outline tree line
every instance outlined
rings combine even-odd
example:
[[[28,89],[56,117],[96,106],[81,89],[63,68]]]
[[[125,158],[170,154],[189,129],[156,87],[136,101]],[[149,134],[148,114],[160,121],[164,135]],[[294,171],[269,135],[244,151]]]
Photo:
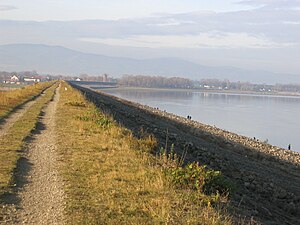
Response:
[[[124,86],[146,87],[149,88],[193,88],[193,81],[189,79],[185,78],[175,77],[168,78],[160,76],[154,76],[134,75],[124,75],[123,77],[118,80],[118,84]]]
[[[244,91],[267,92],[300,92],[300,84],[277,84],[273,85],[265,84],[255,84],[248,82],[233,82],[228,80],[208,79],[203,79],[198,81],[194,81],[190,79],[186,78],[174,77],[168,78],[160,76],[131,75],[125,75],[118,80],[118,84],[122,86],[142,87],[151,88],[180,88],[199,89],[222,90],[233,90]]]

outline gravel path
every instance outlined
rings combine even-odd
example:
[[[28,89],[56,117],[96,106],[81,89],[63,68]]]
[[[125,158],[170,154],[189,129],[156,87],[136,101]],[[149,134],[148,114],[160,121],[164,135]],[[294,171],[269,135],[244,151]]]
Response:
[[[16,188],[17,194],[5,197],[8,204],[2,205],[0,210],[1,214],[0,220],[0,224],[64,224],[64,199],[63,184],[59,177],[57,169],[59,165],[59,159],[56,151],[55,120],[56,107],[59,100],[59,95],[58,88],[53,99],[43,110],[42,115],[37,125],[37,129],[32,138],[28,142],[26,153],[18,162],[16,174]],[[29,107],[33,105],[35,101],[30,101],[6,119],[4,124],[2,125],[0,135],[4,135],[15,122],[27,111]]]
[[[57,104],[59,100],[59,93],[57,88],[54,99],[47,105],[43,111],[43,115],[39,123],[37,132],[28,146],[28,153],[19,168],[25,173],[27,167],[28,173],[23,175],[24,184],[18,194],[18,198],[21,200],[17,214],[17,224],[62,224],[64,220],[64,198],[63,185],[58,174],[57,169],[59,165],[55,142],[56,138],[55,133],[55,116]]]

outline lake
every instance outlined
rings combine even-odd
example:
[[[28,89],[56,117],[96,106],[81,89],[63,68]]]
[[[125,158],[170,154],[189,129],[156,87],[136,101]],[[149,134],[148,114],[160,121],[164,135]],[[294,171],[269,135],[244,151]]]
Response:
[[[284,148],[291,144],[292,150],[300,152],[300,97],[278,96],[257,95],[202,92],[177,90],[145,89],[134,89],[130,88],[120,89],[109,89],[101,90],[107,93],[121,98],[153,107],[157,107],[161,110],[165,110],[184,117],[190,115],[192,119],[206,124],[213,125],[226,130],[253,138],[255,137],[262,141],[268,141],[268,143]]]

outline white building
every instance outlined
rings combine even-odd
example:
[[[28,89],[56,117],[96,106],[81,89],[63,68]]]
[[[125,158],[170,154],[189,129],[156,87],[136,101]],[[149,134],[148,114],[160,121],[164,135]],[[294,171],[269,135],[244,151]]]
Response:
[[[15,83],[19,82],[19,78],[15,75],[13,75],[10,79],[11,83]]]
[[[41,81],[40,78],[36,77],[24,77],[24,81],[27,82],[40,82]]]

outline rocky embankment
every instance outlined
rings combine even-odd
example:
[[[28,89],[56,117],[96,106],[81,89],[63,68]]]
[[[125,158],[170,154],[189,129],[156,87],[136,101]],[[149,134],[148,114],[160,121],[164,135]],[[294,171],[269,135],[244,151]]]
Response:
[[[135,135],[139,136],[141,129],[145,132],[153,134],[163,148],[167,142],[169,147],[173,144],[177,153],[184,156],[186,152],[185,161],[197,161],[210,167],[221,171],[236,186],[236,190],[231,199],[232,211],[236,219],[240,217],[244,218],[248,221],[265,224],[300,224],[300,154],[295,152],[282,149],[242,136],[188,119],[180,117],[176,115],[146,106],[124,100],[99,92],[95,92],[89,89],[76,86],[79,89],[92,101],[105,112],[109,113],[120,123],[132,131]]]
[[[289,150],[283,149],[279,147],[271,145],[267,143],[259,141],[256,139],[252,139],[248,137],[240,135],[218,128],[215,126],[208,125],[179,116],[175,114],[164,111],[148,106],[137,103],[134,103],[121,99],[118,100],[131,104],[132,104],[141,109],[146,110],[159,115],[166,118],[176,121],[191,127],[191,131],[193,127],[207,132],[208,135],[211,134],[223,139],[223,144],[227,144],[232,145],[230,144],[236,143],[236,145],[242,145],[245,147],[252,148],[262,153],[267,157],[268,155],[276,157],[279,161],[282,160],[300,167],[300,153]]]

